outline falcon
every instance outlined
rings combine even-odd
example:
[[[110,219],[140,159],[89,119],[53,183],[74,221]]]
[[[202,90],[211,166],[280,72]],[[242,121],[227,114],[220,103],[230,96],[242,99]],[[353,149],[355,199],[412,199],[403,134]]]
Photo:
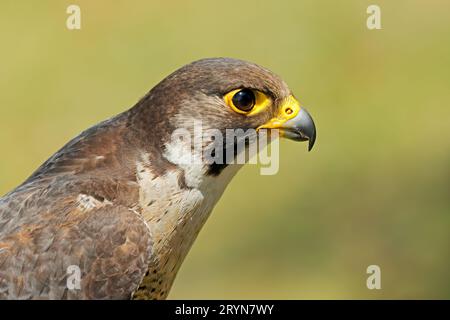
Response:
[[[228,129],[278,130],[281,136],[298,141],[309,141],[309,150],[317,138],[313,120],[296,99],[284,81],[270,71],[253,63],[229,58],[212,58],[196,61],[184,66],[161,81],[130,109],[86,130],[70,141],[46,161],[23,183],[0,199],[0,299],[165,299],[184,259],[204,223],[229,182],[242,165],[238,164],[200,161],[189,163],[182,160],[191,148],[182,140],[173,139],[173,132],[181,128],[193,133],[194,121],[201,121],[203,126],[223,132]],[[234,149],[237,142],[225,142],[220,146],[222,150]],[[203,148],[212,145],[212,141],[201,141]]]

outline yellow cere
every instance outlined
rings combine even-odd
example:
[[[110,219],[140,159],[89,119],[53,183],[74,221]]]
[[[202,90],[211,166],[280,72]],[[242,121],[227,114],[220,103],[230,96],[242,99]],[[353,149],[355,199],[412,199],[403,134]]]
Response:
[[[286,98],[281,107],[277,116],[268,121],[267,123],[257,128],[260,129],[265,128],[270,129],[275,129],[279,128],[287,121],[297,116],[300,110],[300,103],[291,95],[287,98]]]

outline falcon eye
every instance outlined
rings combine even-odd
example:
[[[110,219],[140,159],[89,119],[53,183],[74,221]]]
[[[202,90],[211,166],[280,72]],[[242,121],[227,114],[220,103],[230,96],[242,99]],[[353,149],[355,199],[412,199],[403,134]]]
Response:
[[[250,111],[254,106],[255,104],[255,97],[254,92],[248,89],[242,89],[234,94],[233,99],[232,97],[232,102],[235,107],[240,110],[246,112]]]
[[[252,116],[264,111],[272,104],[272,100],[265,94],[257,90],[249,89],[239,89],[233,90],[225,94],[223,98],[225,102],[234,112],[247,116]]]

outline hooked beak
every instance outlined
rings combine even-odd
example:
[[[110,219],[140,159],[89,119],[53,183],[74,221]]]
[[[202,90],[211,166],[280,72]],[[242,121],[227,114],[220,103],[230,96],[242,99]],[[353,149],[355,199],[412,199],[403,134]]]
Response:
[[[285,122],[280,128],[282,136],[297,141],[308,141],[308,151],[310,151],[314,145],[316,138],[316,130],[314,122],[312,118],[308,112],[303,108],[301,108],[298,114],[293,118]]]
[[[314,122],[310,115],[299,103],[293,96],[290,96],[283,104],[280,109],[278,116],[272,119],[267,123],[258,128],[276,129],[280,130],[281,136],[297,141],[308,141],[308,151],[310,151],[314,145],[316,138],[316,130]]]

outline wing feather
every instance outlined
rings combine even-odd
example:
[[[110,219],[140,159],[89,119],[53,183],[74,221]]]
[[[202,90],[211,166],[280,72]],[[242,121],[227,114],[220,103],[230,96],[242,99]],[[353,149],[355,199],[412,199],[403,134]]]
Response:
[[[12,194],[0,200],[0,298],[5,299],[129,299],[138,287],[148,269],[152,243],[150,232],[146,224],[139,215],[123,205],[99,204],[95,207],[83,209],[75,196],[57,197],[48,196],[44,199],[33,203],[33,198],[42,199],[37,191],[26,190],[22,195]],[[71,274],[69,266],[77,266],[80,271],[80,289],[75,288],[69,289],[67,283]],[[31,192],[37,192],[34,197]]]

